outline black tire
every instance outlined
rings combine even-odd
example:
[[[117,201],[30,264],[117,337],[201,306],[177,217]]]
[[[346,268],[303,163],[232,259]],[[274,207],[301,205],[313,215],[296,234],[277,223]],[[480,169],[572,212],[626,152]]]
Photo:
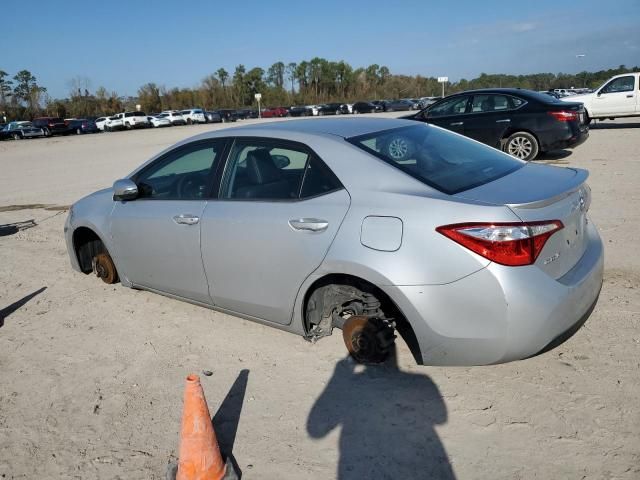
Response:
[[[127,130],[131,130],[131,128],[132,128],[130,123],[125,123],[125,129]]]
[[[520,131],[512,134],[507,138],[504,144],[503,149],[505,152],[519,159],[526,161],[530,161],[536,158],[540,150],[539,144],[535,136],[528,132]]]
[[[76,134],[79,135],[81,135],[83,133],[81,128],[77,128],[76,130]]]
[[[191,119],[187,119],[186,121],[187,125],[191,125],[193,123]]]
[[[12,136],[13,140],[19,140],[23,138],[20,134],[16,132],[17,133],[13,133]]]
[[[588,111],[585,110],[585,117],[584,124],[586,125],[590,125],[592,121],[592,118],[589,116]]]

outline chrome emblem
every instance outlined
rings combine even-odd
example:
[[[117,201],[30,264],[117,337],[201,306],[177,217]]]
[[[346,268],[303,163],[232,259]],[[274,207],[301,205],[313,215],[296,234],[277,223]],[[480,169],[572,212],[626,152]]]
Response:
[[[583,194],[580,194],[579,201],[579,206],[580,210],[584,212],[585,210],[586,204],[585,199]]]

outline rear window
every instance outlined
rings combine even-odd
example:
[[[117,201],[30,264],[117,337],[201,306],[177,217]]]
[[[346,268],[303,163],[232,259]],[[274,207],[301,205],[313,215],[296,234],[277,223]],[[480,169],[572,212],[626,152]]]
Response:
[[[146,114],[143,112],[127,112],[126,114],[125,112],[125,117],[146,117]]]
[[[422,123],[418,125],[377,132],[348,139],[349,142],[432,187],[448,194],[455,194],[488,183],[515,171],[522,167],[524,163],[500,151],[451,132]]]

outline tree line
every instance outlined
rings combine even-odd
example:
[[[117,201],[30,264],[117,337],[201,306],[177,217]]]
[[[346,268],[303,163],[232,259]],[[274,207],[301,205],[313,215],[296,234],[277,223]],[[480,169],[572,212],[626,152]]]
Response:
[[[50,98],[46,88],[38,84],[35,76],[29,70],[21,70],[12,77],[0,68],[0,117],[5,116],[9,119],[27,119],[42,115],[60,116],[64,118],[109,115],[125,110],[133,110],[137,104],[147,113],[171,109],[198,107],[208,109],[249,107],[256,108],[254,93],[262,93],[262,106],[284,106],[380,99],[409,98],[440,95],[442,87],[433,76],[392,74],[388,67],[375,64],[356,68],[343,61],[331,61],[317,57],[297,63],[276,62],[266,70],[260,67],[247,68],[240,63],[232,73],[222,68],[207,76],[196,86],[189,88],[168,88],[152,81],[140,87],[136,96],[122,96],[101,86],[92,92],[91,83],[87,78],[77,77],[69,81],[69,95],[65,98]],[[445,84],[446,94],[477,88],[514,87],[536,90],[547,90],[555,88],[585,87],[596,88],[613,75],[640,70],[637,66],[629,68],[621,64],[618,68],[573,74],[559,73],[545,73],[518,75],[482,73],[474,79],[463,79]]]

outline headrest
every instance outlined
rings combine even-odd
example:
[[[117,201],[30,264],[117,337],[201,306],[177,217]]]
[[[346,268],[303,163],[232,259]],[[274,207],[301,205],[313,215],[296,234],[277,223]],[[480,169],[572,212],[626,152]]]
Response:
[[[267,149],[260,148],[249,152],[247,155],[247,172],[249,181],[253,184],[259,185],[274,182],[281,179],[281,171],[276,166],[272,158]]]

